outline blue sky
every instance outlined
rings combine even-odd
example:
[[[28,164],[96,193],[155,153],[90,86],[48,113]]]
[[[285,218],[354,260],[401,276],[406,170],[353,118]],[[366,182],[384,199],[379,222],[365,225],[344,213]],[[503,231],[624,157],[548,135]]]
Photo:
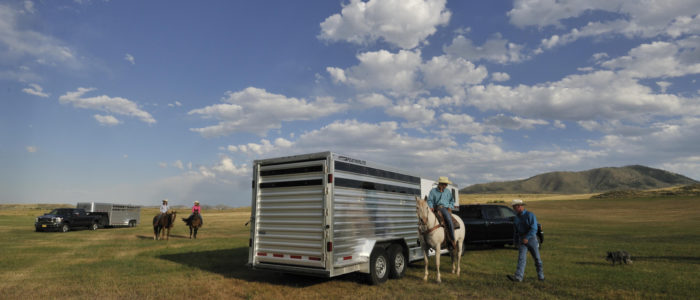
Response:
[[[700,2],[687,0],[639,1],[600,0],[432,1],[423,0],[317,1],[0,1],[0,203],[70,203],[92,201],[156,205],[165,197],[175,204],[250,205],[252,160],[329,150],[401,168],[427,178],[447,176],[462,187],[476,183],[520,179],[551,171],[578,171],[601,167],[640,164],[700,178]]]

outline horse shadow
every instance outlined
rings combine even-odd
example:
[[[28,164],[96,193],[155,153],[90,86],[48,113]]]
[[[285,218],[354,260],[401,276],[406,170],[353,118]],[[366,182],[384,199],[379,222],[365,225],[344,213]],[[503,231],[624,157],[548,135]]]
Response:
[[[248,261],[248,252],[249,248],[245,247],[239,248],[205,251],[160,255],[158,258],[170,261],[209,272],[219,274],[227,278],[234,278],[251,282],[257,282],[275,285],[293,287],[307,287],[323,283],[332,279],[325,278],[284,273],[265,270],[253,270],[246,265]],[[352,273],[331,278],[337,280],[355,281],[359,280],[357,274]]]
[[[153,235],[136,235],[136,239],[137,238],[141,240],[153,240]],[[190,238],[188,236],[171,234],[169,237],[171,238],[182,239],[186,239]]]

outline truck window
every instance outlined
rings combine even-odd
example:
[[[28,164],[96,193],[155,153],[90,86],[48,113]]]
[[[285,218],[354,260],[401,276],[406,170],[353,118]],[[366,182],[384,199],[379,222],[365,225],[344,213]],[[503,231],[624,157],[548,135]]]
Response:
[[[485,218],[488,219],[496,219],[501,218],[500,212],[494,207],[486,207],[484,210]]]
[[[498,209],[502,218],[511,218],[515,216],[514,212],[508,208],[506,207],[499,207]]]
[[[479,207],[475,207],[471,206],[473,207],[467,207],[465,208],[463,214],[462,212],[462,217],[466,218],[475,219],[481,219],[482,215],[481,216],[481,211]]]

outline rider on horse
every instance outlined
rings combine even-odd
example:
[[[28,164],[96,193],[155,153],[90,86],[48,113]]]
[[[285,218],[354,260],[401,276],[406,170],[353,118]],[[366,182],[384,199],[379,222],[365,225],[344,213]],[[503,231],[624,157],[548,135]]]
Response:
[[[168,205],[168,201],[167,199],[163,199],[162,201],[162,205],[161,205],[159,210],[160,212],[156,217],[156,222],[157,224],[160,220],[160,218],[170,210],[170,207]]]
[[[197,216],[198,217],[200,221],[200,225],[204,224],[203,223],[203,219],[201,215],[201,208],[199,204],[199,201],[195,201],[194,204],[194,206],[192,208],[192,214],[186,219],[185,219],[188,224],[190,224],[193,218],[193,217]]]
[[[436,209],[441,212],[444,219],[444,223],[447,225],[448,241],[449,241],[448,246],[452,247],[452,249],[456,248],[454,233],[454,229],[451,212],[454,207],[454,199],[450,190],[446,188],[448,184],[453,183],[448,180],[448,177],[440,176],[438,180],[438,185],[430,191],[427,202],[432,211],[437,214]]]

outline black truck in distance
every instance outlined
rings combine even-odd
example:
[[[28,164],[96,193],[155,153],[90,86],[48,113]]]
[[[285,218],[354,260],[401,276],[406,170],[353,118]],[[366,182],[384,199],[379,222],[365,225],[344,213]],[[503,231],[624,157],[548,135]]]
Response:
[[[101,222],[103,215],[101,214],[91,214],[80,208],[59,208],[41,216],[37,217],[35,221],[35,231],[57,231],[66,232],[74,228],[81,227],[85,227],[91,230],[96,230]]]
[[[503,205],[489,204],[470,204],[468,205],[460,205],[459,208],[455,213],[461,217],[464,222],[466,229],[465,244],[488,244],[501,246],[507,244],[513,244],[514,230],[513,220],[515,216],[515,212],[509,207]],[[538,223],[537,237],[541,247],[544,239],[542,229],[542,225]]]

